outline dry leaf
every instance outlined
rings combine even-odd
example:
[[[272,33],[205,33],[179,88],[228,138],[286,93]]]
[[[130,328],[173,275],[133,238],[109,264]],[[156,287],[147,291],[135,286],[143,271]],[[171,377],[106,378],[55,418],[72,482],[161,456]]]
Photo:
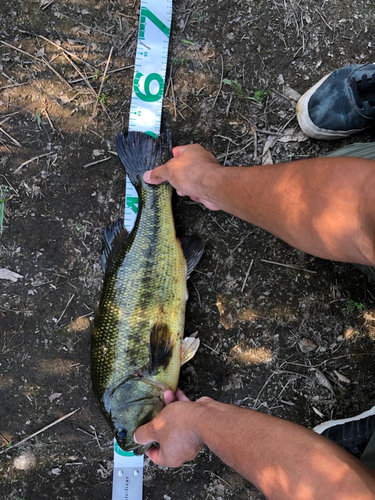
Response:
[[[324,418],[324,416],[318,409],[313,406],[312,407],[313,410],[319,417]]]
[[[19,279],[24,277],[23,276],[7,269],[0,269],[0,279],[7,280],[14,282],[15,282]]]
[[[333,371],[337,377],[341,382],[348,383],[348,384],[352,382],[346,377],[339,372],[335,370],[333,370]]]
[[[300,350],[305,354],[313,351],[316,350],[317,347],[315,343],[308,339],[304,338],[298,342],[298,343]]]
[[[48,398],[51,402],[56,399],[60,397],[63,394],[61,393],[55,393],[51,394]]]
[[[320,370],[316,369],[315,368],[315,372],[316,378],[319,384],[323,386],[329,390],[333,393],[334,392],[331,384],[327,378]]]

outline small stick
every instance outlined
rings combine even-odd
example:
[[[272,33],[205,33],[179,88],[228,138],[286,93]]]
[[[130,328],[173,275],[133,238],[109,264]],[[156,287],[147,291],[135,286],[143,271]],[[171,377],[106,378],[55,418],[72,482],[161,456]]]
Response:
[[[39,58],[32,55],[12,45],[7,43],[8,42],[1,41],[2,44],[11,48],[12,49],[22,53],[28,57],[38,62],[42,62],[43,63],[57,75],[60,80],[61,80],[72,89],[71,85],[50,65],[42,56]]]
[[[92,117],[96,117],[97,113],[96,112],[97,106],[102,90],[106,77],[109,65],[112,55],[113,50],[113,46],[112,46],[108,57],[105,69],[102,79],[100,87],[97,95],[97,99],[94,105],[93,114],[92,112]]]
[[[254,261],[254,259],[252,259],[249,266],[248,271],[246,273],[245,277],[241,290],[242,293],[246,285],[247,280],[251,271]]]
[[[88,81],[87,77],[82,73],[78,67],[68,56],[64,51],[63,53],[64,57],[65,57],[82,78],[85,82],[93,94],[94,95],[96,96],[96,92],[95,91]]]
[[[11,113],[3,118],[1,122],[0,120],[0,125],[4,123],[11,117],[15,115],[20,113],[20,111],[15,112]]]
[[[201,340],[202,345],[203,345],[209,349],[210,350],[219,355],[220,355],[220,353],[203,342]]]
[[[47,109],[44,109],[45,113],[51,128],[54,133],[55,131],[55,129],[53,125],[48,112]]]
[[[172,95],[173,103],[175,118],[177,118],[177,109],[175,96],[174,89],[173,80],[171,75],[170,77],[170,81],[171,91]]]
[[[15,83],[12,85],[11,85],[0,87],[0,91],[7,89],[16,87],[26,85],[27,85],[31,82],[24,82],[22,83]]]
[[[120,71],[123,71],[129,69],[134,68],[134,65],[128,65],[130,66],[123,67],[109,71],[108,72],[107,74],[108,76]],[[69,83],[78,83],[86,80],[84,79],[86,78],[82,78],[74,80],[69,80]],[[92,76],[87,76],[86,79],[92,79],[96,77],[96,75],[90,75]]]
[[[76,413],[80,408],[77,409],[61,417],[45,427],[17,443],[9,447],[4,450],[0,451],[0,455],[7,452],[13,448],[17,447],[36,436],[48,429],[57,424]]]
[[[106,157],[106,158],[95,161],[87,164],[83,165],[83,168],[87,168],[92,166],[106,161],[112,158],[113,157]]]
[[[224,64],[222,55],[220,54],[222,65],[221,79],[219,89],[217,93],[213,104],[213,108],[215,107],[217,100],[222,88],[223,83],[224,71]]]
[[[32,162],[36,160],[38,160],[42,158],[56,153],[51,152],[38,156],[34,157],[27,161],[21,164],[13,173],[15,174],[19,173],[19,172],[23,167]]]
[[[68,301],[68,302],[65,308],[61,314],[55,325],[56,327],[60,321],[65,313],[70,304],[73,299],[75,295],[76,294],[72,294],[72,295]]]
[[[54,1],[55,0],[50,0],[47,4],[42,7],[41,10],[43,11],[49,7]]]
[[[21,147],[22,147],[20,143],[6,132],[2,127],[0,127],[0,131],[10,139],[11,139],[11,140],[16,146]]]
[[[44,35],[39,35],[35,33],[23,30],[18,30],[22,33],[23,33],[40,38],[51,44],[58,49],[61,50],[67,54],[71,57],[76,59],[86,65],[95,70],[96,68],[90,64],[86,61],[75,54],[69,51],[60,45],[57,44],[46,37],[42,36]]]
[[[261,259],[261,262],[268,263],[279,266],[290,268],[306,272],[310,273],[315,274],[318,272],[316,271],[310,270],[293,265],[275,262],[276,261],[271,261],[263,259]]]

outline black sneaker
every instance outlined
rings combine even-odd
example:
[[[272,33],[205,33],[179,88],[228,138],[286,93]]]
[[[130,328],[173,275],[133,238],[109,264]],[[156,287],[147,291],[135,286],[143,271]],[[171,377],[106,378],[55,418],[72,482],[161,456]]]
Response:
[[[340,446],[358,458],[360,459],[370,439],[375,431],[375,406],[367,411],[353,417],[339,420],[333,420],[325,422],[313,428],[314,431],[326,437]]]
[[[347,137],[373,125],[375,117],[375,64],[369,63],[362,65],[352,65],[339,69],[324,77],[304,94],[299,100],[296,107],[297,118],[300,126],[304,133],[315,139],[334,139]]]

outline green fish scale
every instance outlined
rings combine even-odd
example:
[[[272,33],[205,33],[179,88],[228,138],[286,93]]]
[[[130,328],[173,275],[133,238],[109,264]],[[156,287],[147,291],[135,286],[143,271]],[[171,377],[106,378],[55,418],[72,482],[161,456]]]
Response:
[[[172,342],[176,347],[172,364],[179,364],[179,347],[183,332],[186,296],[186,263],[179,243],[176,238],[171,203],[171,187],[165,183],[158,186],[150,186],[142,182],[138,216],[134,229],[115,257],[113,266],[106,276],[98,315],[93,335],[92,344],[93,382],[94,388],[101,401],[104,392],[113,390],[128,377],[140,372],[149,376],[150,346],[150,333],[153,325],[158,321],[166,323],[171,330]],[[173,380],[173,386],[178,382]]]

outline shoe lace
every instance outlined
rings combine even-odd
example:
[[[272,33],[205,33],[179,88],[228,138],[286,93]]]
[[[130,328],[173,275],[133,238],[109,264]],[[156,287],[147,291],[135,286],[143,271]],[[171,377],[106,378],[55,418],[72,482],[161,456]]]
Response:
[[[370,105],[375,107],[375,72],[368,75],[364,73],[359,81],[353,76],[351,77],[350,82],[350,86],[353,92],[353,95],[356,103],[359,108],[363,108],[364,102],[368,102]],[[362,66],[363,68],[372,63],[367,63]]]

